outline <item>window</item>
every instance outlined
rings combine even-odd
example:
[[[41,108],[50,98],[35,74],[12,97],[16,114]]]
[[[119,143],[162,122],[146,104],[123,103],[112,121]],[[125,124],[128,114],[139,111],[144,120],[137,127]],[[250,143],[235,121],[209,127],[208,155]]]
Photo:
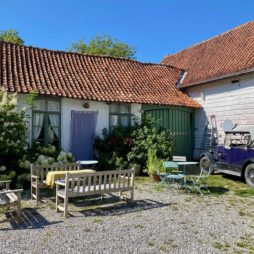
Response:
[[[32,122],[32,138],[33,142],[38,141],[43,145],[51,144],[60,147],[61,125],[60,100],[56,98],[39,98],[34,101],[33,105]]]
[[[121,126],[127,129],[128,128],[130,127],[131,123],[131,106],[130,104],[126,104],[121,103],[117,104],[110,104],[109,107],[109,127],[111,132],[115,127],[120,126]]]
[[[252,142],[251,136],[250,133],[246,132],[234,132],[230,133],[227,133],[225,137],[225,143],[224,141],[225,147],[230,149],[232,147],[245,148],[251,146]]]

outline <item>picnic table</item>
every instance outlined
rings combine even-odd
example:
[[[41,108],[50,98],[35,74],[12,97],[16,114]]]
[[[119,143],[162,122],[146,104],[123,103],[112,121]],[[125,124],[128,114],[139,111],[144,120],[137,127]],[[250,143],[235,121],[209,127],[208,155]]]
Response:
[[[54,188],[55,187],[55,183],[56,181],[61,179],[65,179],[66,174],[67,172],[72,174],[89,173],[94,173],[97,171],[90,169],[85,169],[83,170],[66,171],[54,171],[48,172],[46,179],[46,185],[50,187],[50,188]]]

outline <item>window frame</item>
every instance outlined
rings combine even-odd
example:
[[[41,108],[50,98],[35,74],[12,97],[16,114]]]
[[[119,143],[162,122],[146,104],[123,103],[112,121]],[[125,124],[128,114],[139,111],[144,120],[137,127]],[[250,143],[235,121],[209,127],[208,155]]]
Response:
[[[125,129],[129,129],[131,126],[131,119],[132,115],[131,108],[131,103],[113,103],[109,105],[109,131],[111,132],[113,131],[115,127],[119,127],[120,126],[124,128]],[[128,118],[128,126],[123,126],[121,123],[121,116],[127,116]],[[126,113],[120,113],[120,106],[122,105],[127,105],[129,110],[128,111],[130,112]],[[115,126],[111,125],[111,116],[118,116],[117,123],[117,125]],[[118,112],[110,112],[110,106],[112,105],[117,105],[118,107]]]
[[[58,129],[59,133],[58,144],[58,148],[61,148],[61,110],[62,112],[61,103],[61,98],[55,97],[49,97],[39,96],[34,100],[44,100],[45,102],[45,110],[38,110],[34,109],[34,104],[32,107],[32,129],[31,136],[32,144],[38,140],[34,140],[34,126],[35,128],[34,122],[34,118],[36,113],[40,113],[44,114],[45,123],[43,127],[44,129],[44,138],[43,145],[46,146],[50,144],[49,141],[49,135],[48,131],[47,131],[50,125],[49,122],[49,115],[52,114],[57,114],[59,117],[59,124]],[[50,101],[55,101],[59,102],[59,111],[48,111],[48,102]]]

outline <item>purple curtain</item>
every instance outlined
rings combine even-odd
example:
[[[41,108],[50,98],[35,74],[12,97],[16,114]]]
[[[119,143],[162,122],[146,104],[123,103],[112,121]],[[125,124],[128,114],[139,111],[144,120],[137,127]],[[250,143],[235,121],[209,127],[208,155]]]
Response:
[[[77,160],[89,160],[93,159],[93,146],[96,126],[97,118],[97,112],[90,112],[72,111],[71,114],[71,150]]]

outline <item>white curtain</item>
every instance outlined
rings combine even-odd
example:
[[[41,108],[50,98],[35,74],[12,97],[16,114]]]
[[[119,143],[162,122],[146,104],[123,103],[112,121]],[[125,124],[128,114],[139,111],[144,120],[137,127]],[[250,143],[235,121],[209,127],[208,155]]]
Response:
[[[49,143],[52,143],[54,140],[54,132],[53,127],[50,126],[48,129],[48,135]]]
[[[34,119],[34,138],[35,140],[38,139],[38,138],[40,135],[44,120],[44,114],[40,113],[36,113]]]
[[[50,123],[51,127],[53,130],[57,138],[59,138],[59,115],[55,114],[49,114]]]
[[[113,126],[118,126],[118,115],[110,115],[110,125]]]

